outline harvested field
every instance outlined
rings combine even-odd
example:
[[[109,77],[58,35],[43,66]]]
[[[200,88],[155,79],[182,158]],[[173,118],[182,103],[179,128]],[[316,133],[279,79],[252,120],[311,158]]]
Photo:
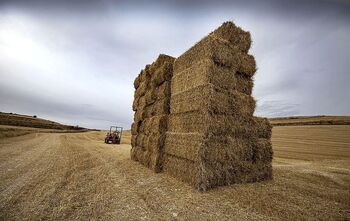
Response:
[[[48,129],[65,130],[73,130],[82,131],[87,129],[83,128],[76,126],[65,125],[52,121],[44,119],[38,118],[35,116],[24,115],[20,114],[6,113],[0,112],[0,125],[6,125],[23,127],[38,128]]]
[[[350,116],[297,116],[293,117],[288,117],[270,118],[269,120],[272,125],[277,126],[282,126],[303,125],[350,125]]]
[[[76,133],[80,132],[89,131],[86,129],[79,130],[61,129],[54,129],[36,128],[28,127],[14,126],[4,125],[0,125],[0,138],[4,138],[13,137],[34,133]]]
[[[34,220],[47,219],[60,220],[87,219],[118,220],[175,220],[307,220],[311,219],[326,220],[345,220],[350,218],[350,186],[350,125],[340,125],[338,126],[296,126],[274,127],[272,137],[274,156],[273,167],[274,179],[266,182],[221,187],[207,192],[198,192],[188,185],[163,173],[157,174],[137,162],[130,160],[130,132],[126,132],[121,145],[108,145],[103,143],[104,132],[70,133],[35,133],[17,137],[0,139],[0,220]]]

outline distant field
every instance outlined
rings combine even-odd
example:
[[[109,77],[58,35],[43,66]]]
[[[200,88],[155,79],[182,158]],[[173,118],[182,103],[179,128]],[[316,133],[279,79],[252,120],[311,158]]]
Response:
[[[269,119],[271,124],[274,126],[278,126],[303,125],[350,125],[350,116],[299,116],[295,117],[291,117],[271,118]]]
[[[32,133],[75,133],[84,132],[89,131],[85,129],[77,130],[72,130],[52,129],[38,128],[24,127],[16,126],[0,125],[0,139],[2,138],[6,138],[11,137],[20,136]]]
[[[33,133],[55,133],[82,132],[89,130],[81,127],[60,124],[56,122],[44,119],[39,118],[32,116],[0,112],[0,138],[9,137],[19,136],[28,134]]]
[[[23,127],[41,128],[48,129],[69,130],[79,130],[86,129],[81,127],[75,126],[65,125],[52,121],[32,116],[19,114],[7,113],[0,112],[0,125],[20,126]]]

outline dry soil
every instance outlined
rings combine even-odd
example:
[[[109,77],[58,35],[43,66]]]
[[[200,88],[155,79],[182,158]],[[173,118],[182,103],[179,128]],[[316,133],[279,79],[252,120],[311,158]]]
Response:
[[[156,174],[136,162],[130,160],[130,134],[126,133],[121,145],[108,145],[103,143],[103,132],[94,132],[67,134],[45,133],[35,133],[12,138],[0,139],[0,220],[39,220],[43,219],[66,220],[112,220],[242,220],[307,220],[311,219],[328,220],[339,220],[350,219],[350,125],[340,126],[294,126],[274,127],[273,132],[273,148],[275,153],[273,162],[274,180],[267,182],[221,187],[205,193],[198,192],[187,185],[164,174]]]

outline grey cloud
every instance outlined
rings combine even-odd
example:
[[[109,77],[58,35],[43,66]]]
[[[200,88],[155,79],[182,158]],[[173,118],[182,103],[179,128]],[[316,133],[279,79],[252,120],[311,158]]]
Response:
[[[259,110],[254,113],[258,116],[271,117],[280,117],[293,116],[300,115],[299,104],[287,103],[283,101],[279,100],[270,100],[272,101],[267,101],[260,103],[258,103],[259,108],[257,109]]]
[[[115,121],[127,127],[131,124],[133,114],[131,107],[133,96],[133,79],[146,64],[152,62],[160,52],[177,57],[206,34],[226,20],[233,20],[253,35],[253,46],[250,52],[257,58],[258,70],[255,79],[254,95],[258,101],[257,115],[270,116],[337,114],[350,114],[350,105],[346,98],[350,96],[347,84],[350,80],[347,70],[350,52],[350,45],[346,37],[350,35],[349,21],[350,17],[350,4],[345,1],[328,1],[324,0],[296,1],[279,0],[259,1],[141,1],[32,1],[14,1],[0,2],[0,23],[11,24],[11,30],[19,30],[21,36],[53,57],[42,57],[42,65],[36,66],[29,61],[20,63],[16,55],[12,57],[1,51],[2,47],[8,47],[6,41],[2,43],[0,33],[0,75],[1,79],[0,111],[17,112],[47,116],[68,123],[91,127],[106,128]],[[17,85],[15,80],[31,82],[26,90]]]
[[[72,124],[73,125],[78,125],[86,127],[91,127],[91,120],[94,124],[94,128],[106,129],[106,125],[111,125],[118,124],[127,128],[130,126],[130,116],[126,113],[118,113],[113,110],[104,109],[93,104],[82,104],[78,101],[75,103],[66,103],[58,101],[44,99],[41,97],[36,97],[29,94],[9,92],[8,88],[2,86],[0,89],[0,98],[2,111],[35,115]]]

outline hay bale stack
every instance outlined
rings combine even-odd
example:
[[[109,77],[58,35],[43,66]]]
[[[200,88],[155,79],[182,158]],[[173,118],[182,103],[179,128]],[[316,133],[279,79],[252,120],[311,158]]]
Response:
[[[134,80],[135,94],[133,108],[135,112],[134,117],[134,122],[131,129],[132,135],[131,142],[132,146],[131,153],[131,159],[138,161],[142,164],[150,168],[156,172],[160,172],[162,168],[162,159],[165,136],[167,128],[167,120],[170,110],[170,82],[172,78],[174,58],[162,54],[150,65],[146,65],[145,69],[141,71],[137,78]]]
[[[227,22],[200,41],[174,61],[174,72],[171,85],[170,113],[164,147],[164,153],[163,170],[175,177],[192,185],[199,190],[207,190],[213,187],[235,183],[253,182],[272,178],[272,149],[270,140],[271,134],[271,127],[266,119],[253,117],[255,106],[255,101],[251,95],[253,86],[253,76],[256,70],[255,58],[247,53],[251,44],[250,34],[237,27],[231,22]]]

